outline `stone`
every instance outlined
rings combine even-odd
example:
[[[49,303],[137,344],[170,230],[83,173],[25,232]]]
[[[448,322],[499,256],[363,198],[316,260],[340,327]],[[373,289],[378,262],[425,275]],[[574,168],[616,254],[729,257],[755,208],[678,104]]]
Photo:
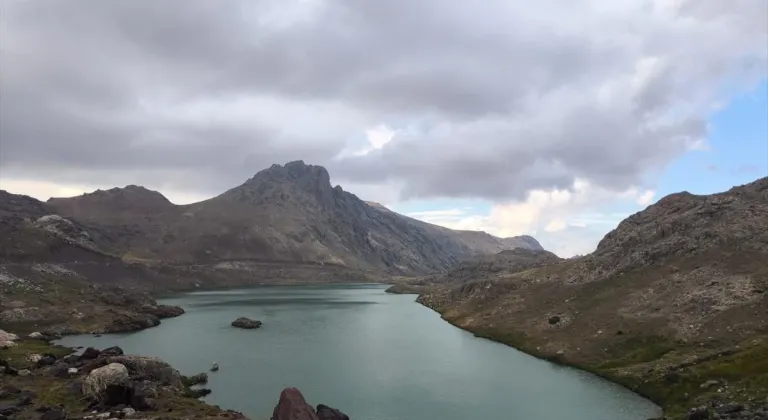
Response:
[[[258,328],[262,325],[262,321],[254,320],[244,317],[240,317],[231,323],[231,325],[238,328],[247,329],[254,329]]]
[[[78,371],[78,369],[76,368],[70,368],[68,370],[67,368],[67,373],[70,377],[71,376],[77,375]]]
[[[322,404],[317,406],[316,413],[319,420],[350,420],[348,416],[342,412],[337,409],[332,408]]]
[[[281,392],[279,401],[273,412],[271,420],[319,420],[312,407],[308,404],[299,390],[295,388],[286,388]]]
[[[29,340],[30,339],[43,340],[45,339],[45,337],[42,333],[38,332],[33,332],[28,335]]]
[[[185,385],[190,386],[198,385],[200,384],[204,384],[208,382],[208,375],[205,373],[199,373],[199,374],[189,377],[185,377],[184,380]]]
[[[67,412],[60,408],[54,408],[44,413],[40,416],[40,420],[67,420]]]
[[[101,351],[101,356],[120,356],[124,355],[124,351],[119,347],[118,346],[114,346],[108,348]]]
[[[56,359],[55,356],[49,355],[45,355],[39,359],[36,363],[35,366],[39,368],[40,367],[50,366],[56,363]]]
[[[100,351],[92,347],[87,347],[80,356],[81,361],[82,360],[88,360],[95,359],[99,357],[101,353]]]
[[[707,389],[716,386],[720,384],[720,382],[716,380],[709,380],[707,381],[702,383],[700,386],[701,389]]]
[[[31,375],[31,371],[27,369],[23,369],[18,371],[18,376],[29,376]]]
[[[549,318],[548,323],[551,325],[555,325],[561,322],[561,318],[558,316],[553,316]]]
[[[122,409],[122,413],[123,412],[125,416],[130,416],[136,413],[136,410],[130,407],[129,407]]]
[[[691,409],[689,413],[688,420],[706,420],[710,419],[709,410],[705,405],[700,407]]]
[[[119,363],[110,363],[109,365],[92,370],[86,379],[83,389],[83,394],[95,400],[99,400],[103,398],[108,387],[112,386],[123,385],[127,383],[129,379],[128,369],[123,365]]]

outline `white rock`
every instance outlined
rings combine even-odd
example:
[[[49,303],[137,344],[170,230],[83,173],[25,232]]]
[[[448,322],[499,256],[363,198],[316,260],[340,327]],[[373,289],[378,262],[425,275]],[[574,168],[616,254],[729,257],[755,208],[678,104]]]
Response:
[[[31,371],[27,369],[23,369],[18,371],[18,376],[29,376],[31,375]]]
[[[123,384],[128,381],[129,377],[128,370],[123,364],[117,363],[110,363],[109,365],[95,369],[89,373],[83,385],[83,392],[85,396],[92,397],[99,397],[105,389],[110,385],[118,385]]]
[[[30,334],[29,334],[28,338],[33,339],[43,339],[45,338],[42,333],[38,332],[34,332]]]
[[[130,407],[127,407],[122,410],[125,415],[128,416],[132,415],[136,413],[136,410]]]
[[[76,368],[69,368],[67,372],[68,372],[69,375],[76,375],[78,373],[78,369]]]
[[[40,354],[28,354],[26,358],[28,362],[36,363],[44,357]]]
[[[6,342],[10,342],[18,340],[19,337],[15,334],[9,333],[2,330],[0,330],[0,343]]]

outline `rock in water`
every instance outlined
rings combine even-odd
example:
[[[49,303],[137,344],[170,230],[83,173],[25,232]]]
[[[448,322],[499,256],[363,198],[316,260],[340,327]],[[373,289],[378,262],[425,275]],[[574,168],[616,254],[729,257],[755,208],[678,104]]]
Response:
[[[253,320],[245,317],[240,317],[231,323],[232,326],[245,329],[252,329],[259,328],[262,324],[262,322],[257,320]]]
[[[299,390],[295,388],[286,388],[281,393],[279,401],[273,412],[271,420],[319,420],[312,407],[307,403]]]
[[[317,416],[319,420],[350,420],[348,416],[340,411],[322,404],[317,406]]]

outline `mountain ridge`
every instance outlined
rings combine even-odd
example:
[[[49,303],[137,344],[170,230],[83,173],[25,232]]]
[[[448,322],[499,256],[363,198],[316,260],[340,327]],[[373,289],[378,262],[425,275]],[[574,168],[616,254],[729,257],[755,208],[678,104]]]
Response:
[[[582,368],[614,380],[664,405],[667,416],[683,416],[690,407],[717,406],[723,401],[735,401],[747,405],[763,401],[768,390],[768,366],[764,363],[768,342],[768,178],[761,179],[712,195],[672,194],[628,217],[602,239],[594,253],[522,271],[514,269],[493,274],[486,268],[459,283],[442,280],[398,286],[399,291],[421,293],[417,300],[440,313],[444,319],[477,335],[499,341],[535,355]],[[702,385],[706,383],[718,383],[715,387]]]
[[[379,271],[397,275],[415,275],[443,271],[466,259],[517,247],[541,249],[541,245],[531,236],[498,238],[484,232],[456,231],[421,221],[366,203],[340,186],[331,186],[329,173],[325,168],[298,160],[262,169],[241,184],[207,200],[183,205],[173,204],[159,192],[134,185],[89,193],[74,197],[54,197],[43,204],[49,211],[82,224],[86,230],[95,232],[94,241],[108,253],[138,259],[192,263],[245,259],[270,261],[333,263],[355,269]]]

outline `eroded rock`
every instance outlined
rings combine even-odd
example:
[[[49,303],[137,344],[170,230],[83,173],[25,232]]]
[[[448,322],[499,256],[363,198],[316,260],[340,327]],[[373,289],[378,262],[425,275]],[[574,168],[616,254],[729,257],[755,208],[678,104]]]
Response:
[[[271,420],[319,420],[312,407],[308,404],[299,390],[295,388],[286,388],[281,392],[279,401],[273,412]]]

